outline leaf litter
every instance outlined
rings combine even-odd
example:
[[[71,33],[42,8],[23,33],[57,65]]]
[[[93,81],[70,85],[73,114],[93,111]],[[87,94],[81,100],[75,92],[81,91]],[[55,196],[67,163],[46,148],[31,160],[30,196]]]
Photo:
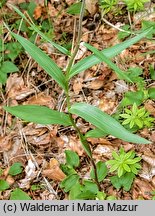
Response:
[[[64,150],[68,149],[77,152],[81,159],[80,172],[82,177],[89,178],[90,165],[83,150],[80,142],[74,131],[71,127],[64,128],[61,126],[48,126],[24,122],[0,111],[0,117],[2,124],[0,139],[0,167],[4,169],[4,174],[0,179],[5,179],[10,184],[11,188],[19,187],[25,189],[35,199],[51,200],[54,199],[68,199],[68,196],[59,188],[59,184],[66,176],[60,168],[60,164],[65,162]],[[1,106],[5,105],[7,100],[9,105],[28,104],[42,105],[54,109],[58,108],[65,111],[64,96],[57,84],[32,60],[32,64],[27,67],[26,65],[29,61],[29,56],[23,53],[24,57],[17,59],[21,72],[10,74],[7,80],[6,87],[1,99]],[[102,186],[108,195],[114,195],[119,199],[151,199],[151,192],[155,190],[155,139],[154,130],[144,129],[138,132],[146,138],[152,139],[152,144],[146,145],[134,145],[115,138],[111,136],[107,138],[87,138],[93,149],[94,159],[105,161],[111,159],[112,155],[112,151],[118,151],[122,145],[126,151],[133,150],[142,157],[142,170],[136,178],[132,186],[132,191],[126,192],[122,189],[118,191],[106,179]],[[109,114],[115,113],[120,102],[125,92],[129,90],[135,91],[137,87],[128,85],[123,80],[118,80],[116,76],[103,62],[81,73],[71,80],[71,102],[86,102],[97,106],[103,111]],[[48,15],[52,21],[53,31],[53,37],[58,44],[71,46],[70,42],[77,33],[77,21],[75,17],[66,13],[65,9],[75,2],[72,0],[65,0],[61,1],[51,0],[48,4],[46,8],[43,0],[34,0],[37,5],[34,11],[33,18],[37,21],[48,19],[46,11],[48,10]],[[117,36],[118,30],[102,22],[96,0],[91,1],[87,0],[86,3],[87,14],[83,23],[83,34],[79,52],[75,59],[78,60],[91,53],[83,46],[83,42],[87,42],[94,46],[100,50],[119,43]],[[141,66],[144,70],[144,76],[147,81],[148,65],[154,61],[154,55],[148,54],[146,58],[141,54],[154,50],[154,45],[143,39],[142,41],[123,51],[119,56],[115,57],[115,62],[122,70],[130,67]],[[42,41],[38,36],[37,43],[64,71],[66,67],[66,57],[58,52],[47,43]],[[8,175],[8,168],[15,162],[22,162],[24,169],[23,174],[15,178]],[[120,26],[120,22],[126,22],[126,17],[121,16],[118,23],[118,17],[114,18],[112,14],[109,13],[106,18],[115,26]],[[154,116],[155,114],[154,100],[146,100],[144,103],[146,109]],[[79,128],[85,133],[93,128],[83,120],[77,119]],[[137,13],[132,17],[135,22],[135,28],[139,29],[140,22],[144,14]],[[10,195],[10,188],[2,194],[0,199],[9,199]],[[45,186],[35,191],[31,189],[32,185],[40,183]],[[9,0],[8,2],[17,6],[26,1],[18,0]],[[146,17],[151,21],[155,19],[153,13]],[[10,11],[9,6],[4,9]],[[22,64],[22,58],[24,59]]]

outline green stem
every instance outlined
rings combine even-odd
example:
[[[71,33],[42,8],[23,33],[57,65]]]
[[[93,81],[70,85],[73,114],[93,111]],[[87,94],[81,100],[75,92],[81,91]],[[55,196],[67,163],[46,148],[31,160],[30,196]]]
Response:
[[[74,128],[79,136],[81,142],[83,147],[90,159],[92,165],[94,169],[95,178],[94,179],[95,182],[98,187],[99,191],[101,189],[98,180],[97,175],[97,171],[95,163],[92,157],[92,152],[89,144],[86,139],[80,131],[78,127],[77,127],[75,122],[73,118],[71,112],[70,114],[69,110],[71,106],[69,92],[69,74],[74,62],[76,56],[80,45],[80,43],[82,32],[82,22],[84,14],[85,4],[85,0],[83,0],[82,3],[80,14],[79,23],[79,27],[78,31],[77,42],[68,64],[66,71],[66,78],[67,84],[66,82],[67,88],[66,92],[65,90],[67,106],[71,123]]]

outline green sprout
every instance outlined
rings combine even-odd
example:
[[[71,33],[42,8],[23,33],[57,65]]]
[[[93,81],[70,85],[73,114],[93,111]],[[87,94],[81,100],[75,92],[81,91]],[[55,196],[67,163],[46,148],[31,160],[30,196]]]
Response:
[[[125,119],[122,124],[123,125],[127,125],[129,124],[130,129],[134,127],[135,125],[139,127],[139,129],[143,128],[144,127],[149,127],[151,126],[153,121],[154,121],[154,118],[150,117],[149,115],[150,115],[148,111],[143,107],[139,109],[136,104],[137,103],[134,103],[131,109],[131,110],[126,108],[124,114],[120,114],[121,117]]]
[[[127,8],[129,11],[135,11],[133,12],[138,11],[139,11],[144,9],[144,4],[147,2],[149,2],[149,0],[124,0],[125,4],[126,2]]]
[[[114,150],[112,153],[112,155],[114,159],[106,162],[106,165],[110,165],[110,172],[113,172],[117,170],[117,174],[119,178],[124,175],[124,174],[128,172],[128,173],[132,173],[136,175],[141,167],[141,164],[140,166],[139,161],[142,159],[139,157],[135,157],[136,155],[134,151],[130,151],[126,153],[123,148],[121,148],[118,155]]]

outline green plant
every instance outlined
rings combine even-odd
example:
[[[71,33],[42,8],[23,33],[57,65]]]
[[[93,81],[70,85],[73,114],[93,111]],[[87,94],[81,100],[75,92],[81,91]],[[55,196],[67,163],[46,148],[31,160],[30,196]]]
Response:
[[[78,34],[77,43],[71,56],[69,51],[65,48],[49,40],[40,30],[23,15],[16,7],[12,6],[18,14],[19,14],[27,21],[31,28],[48,41],[56,48],[61,52],[66,55],[70,56],[70,60],[67,66],[65,73],[61,70],[55,62],[40,49],[35,45],[21,36],[12,32],[11,34],[24,48],[35,61],[55,80],[64,91],[66,96],[66,101],[68,113],[64,113],[41,106],[33,105],[23,105],[11,107],[4,107],[5,110],[18,117],[27,121],[43,124],[58,124],[66,126],[73,126],[79,137],[83,147],[89,158],[94,170],[95,184],[98,188],[100,188],[98,176],[97,171],[97,166],[93,160],[91,148],[85,136],[81,132],[71,114],[75,114],[80,117],[81,117],[95,126],[99,133],[110,134],[116,137],[130,142],[136,143],[147,144],[151,142],[137,135],[133,134],[127,130],[117,121],[109,115],[103,112],[98,108],[88,104],[84,103],[79,103],[71,104],[70,99],[69,80],[75,75],[83,71],[100,62],[104,61],[110,68],[116,72],[119,78],[131,81],[131,79],[109,59],[112,58],[131,45],[135,43],[147,35],[150,31],[150,29],[147,30],[133,38],[109,48],[102,51],[99,51],[93,47],[88,44],[85,44],[94,54],[74,64],[75,57],[77,53],[79,48],[82,31],[82,20],[83,18],[85,1],[83,1],[81,7],[79,23],[79,30]],[[77,183],[79,178],[76,173],[73,173],[71,177],[72,182]],[[90,183],[84,182],[84,189]],[[66,182],[70,181],[67,178]],[[68,183],[63,183],[68,186]],[[7,25],[5,27],[9,29]],[[70,191],[70,188],[66,189]]]
[[[145,3],[151,1],[149,0],[123,0],[126,4],[127,5],[127,9],[130,11],[135,11],[133,12],[139,11],[144,9],[144,5]]]
[[[15,163],[10,167],[9,172],[10,175],[14,176],[19,174],[22,173],[23,168],[22,170],[22,164],[18,162],[17,162]]]
[[[119,152],[119,155],[114,151],[113,150],[112,155],[114,159],[106,162],[106,165],[110,165],[110,172],[113,172],[117,170],[117,174],[119,178],[125,174],[126,172],[130,172],[134,174],[137,174],[139,169],[141,168],[139,161],[142,159],[139,157],[135,157],[135,155],[136,155],[134,151],[130,151],[127,153],[125,152],[123,148],[121,148]]]
[[[22,190],[19,188],[14,189],[11,193],[10,200],[31,200],[30,196]]]
[[[103,11],[103,14],[105,14],[109,12],[110,11],[114,10],[118,2],[118,0],[100,0],[99,2],[100,6]]]
[[[104,191],[101,191],[96,183],[95,178],[95,171],[98,173],[96,173],[98,180],[98,182],[102,182],[107,175],[108,170],[107,169],[106,164],[101,161],[97,162],[96,166],[96,170],[92,169],[90,173],[90,178],[88,179],[83,179],[81,178],[76,170],[79,166],[79,156],[75,152],[68,150],[65,151],[66,158],[66,162],[65,164],[61,164],[61,168],[64,173],[65,173],[67,177],[61,182],[60,187],[67,193],[69,193],[69,199],[73,200],[80,199],[89,199],[106,200],[104,199],[110,200],[117,199],[113,196],[107,196]]]
[[[124,114],[120,114],[121,117],[126,119],[121,123],[124,125],[129,125],[130,128],[133,128],[135,125],[139,127],[140,129],[146,126],[146,127],[150,127],[152,124],[154,120],[155,119],[149,116],[149,112],[146,111],[144,107],[143,107],[139,109],[136,104],[137,103],[134,103],[131,109],[132,110],[125,108],[125,112]]]
[[[118,174],[109,178],[112,184],[115,188],[119,189],[122,187],[123,187],[125,191],[129,191],[134,180],[136,175],[137,175],[139,170],[141,167],[140,163],[138,162],[142,159],[140,157],[136,157],[136,155],[134,151],[130,151],[126,153],[123,148],[121,148],[118,155],[114,150],[112,153],[112,155],[114,159],[112,160],[107,161],[105,165],[110,166],[110,172],[114,172]]]

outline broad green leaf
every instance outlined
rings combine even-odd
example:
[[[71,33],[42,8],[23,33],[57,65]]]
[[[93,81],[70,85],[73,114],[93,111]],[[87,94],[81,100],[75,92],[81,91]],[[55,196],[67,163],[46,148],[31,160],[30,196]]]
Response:
[[[73,174],[67,177],[61,182],[60,187],[65,189],[63,190],[66,192],[67,192],[71,190],[74,185],[78,183],[79,177],[77,174]]]
[[[77,153],[70,150],[65,150],[66,158],[66,163],[72,167],[78,167],[79,165],[79,157]]]
[[[17,175],[21,173],[23,169],[22,168],[22,164],[18,162],[15,163],[11,166],[9,170],[9,174],[13,176]]]
[[[9,61],[6,61],[2,63],[0,67],[0,83],[5,84],[7,80],[7,73],[17,72],[19,70],[14,63]]]
[[[27,21],[27,22],[35,32],[37,32],[43,39],[47,41],[58,50],[62,53],[66,55],[70,55],[70,52],[66,49],[58,44],[57,44],[49,39],[46,35],[39,30],[36,25],[31,23],[26,17],[18,8],[13,5],[9,4],[9,6],[11,6],[21,17]]]
[[[3,62],[0,68],[0,72],[1,71],[5,73],[10,73],[14,72],[19,71],[19,70],[14,63],[9,61],[4,61],[6,62]]]
[[[150,28],[146,30],[133,38],[127,40],[112,47],[102,50],[102,53],[108,58],[112,58],[119,54],[124,50],[132,45],[136,43],[143,38],[147,36],[147,34],[153,29],[151,28]],[[70,78],[79,73],[86,70],[87,69],[91,67],[96,64],[100,63],[101,62],[94,54],[83,59],[73,66],[70,72],[69,77]]]
[[[135,92],[126,92],[124,97],[122,101],[121,102],[120,106],[125,106],[135,103],[137,104],[137,106],[141,104],[143,102],[144,98],[144,92],[142,91],[137,91]]]
[[[14,189],[11,193],[10,200],[31,200],[30,196],[19,188]]]
[[[155,99],[155,88],[149,88],[148,90],[149,98],[154,99]]]
[[[66,90],[66,86],[65,77],[61,70],[51,58],[47,55],[40,49],[35,45],[23,37],[14,33],[11,33],[15,39],[19,41],[19,42],[29,54],[48,74],[65,90]]]
[[[87,138],[91,137],[96,138],[104,137],[108,135],[107,133],[103,132],[104,131],[97,128],[94,129],[89,131],[85,134],[86,139]]]
[[[71,125],[71,123],[68,115],[54,110],[50,109],[47,107],[35,105],[18,105],[20,106],[8,107],[4,107],[5,110],[15,116],[20,118],[26,121],[31,122],[42,124],[61,124],[67,126],[67,125]]]
[[[133,182],[133,181],[135,177],[135,176],[134,174],[130,172],[131,173],[127,173],[122,176],[119,178],[118,176],[114,176],[110,177],[110,180],[112,184],[116,189],[121,189],[119,188],[123,187],[125,191],[129,191]]]
[[[147,144],[151,143],[151,142],[137,135],[133,134],[124,128],[122,125],[109,115],[103,112],[98,108],[88,104],[84,103],[75,103],[70,109],[70,113],[78,115],[83,118],[87,121],[94,125],[101,130],[102,130],[108,134],[110,134],[116,137],[129,142],[143,144]]]
[[[108,171],[107,167],[105,163],[101,161],[99,161],[96,165],[97,173],[98,181],[101,182],[106,176],[108,172]],[[90,175],[93,180],[95,177],[94,169],[92,169]]]
[[[0,181],[0,191],[4,191],[8,189],[10,187],[7,181],[6,181],[2,179]]]
[[[80,2],[76,3],[75,3],[70,6],[67,10],[67,13],[72,15],[76,15],[80,14],[81,7],[82,3]]]
[[[99,60],[104,62],[113,70],[114,70],[117,75],[119,79],[123,79],[127,81],[132,82],[132,81],[122,70],[118,68],[116,64],[115,64],[100,51],[98,50],[94,47],[86,43],[84,43],[85,47],[87,48],[95,54]]]

